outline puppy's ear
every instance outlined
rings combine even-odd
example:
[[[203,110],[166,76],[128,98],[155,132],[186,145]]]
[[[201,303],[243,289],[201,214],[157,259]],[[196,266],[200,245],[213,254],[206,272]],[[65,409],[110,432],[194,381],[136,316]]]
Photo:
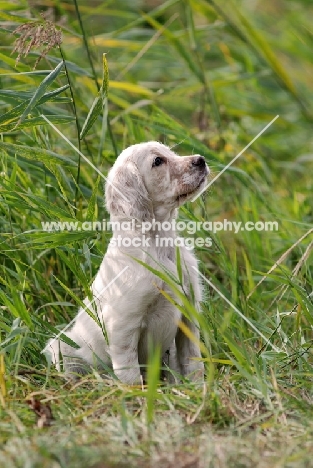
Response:
[[[131,161],[127,161],[126,165],[115,168],[113,167],[109,174],[105,189],[106,207],[111,216],[130,218],[134,218],[140,221],[145,221],[153,218],[152,202],[146,189],[139,171],[135,164]]]

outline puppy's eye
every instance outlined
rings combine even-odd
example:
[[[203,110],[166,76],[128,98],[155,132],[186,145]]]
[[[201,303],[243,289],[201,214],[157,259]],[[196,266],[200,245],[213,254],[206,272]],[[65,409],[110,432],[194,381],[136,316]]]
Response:
[[[162,158],[160,157],[156,157],[153,162],[152,167],[159,166],[164,162]]]

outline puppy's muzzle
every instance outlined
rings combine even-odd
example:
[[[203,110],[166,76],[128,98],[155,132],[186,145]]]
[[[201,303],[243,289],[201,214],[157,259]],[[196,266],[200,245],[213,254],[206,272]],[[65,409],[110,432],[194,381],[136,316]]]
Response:
[[[206,163],[204,157],[202,156],[195,156],[192,161],[192,166],[195,166],[199,168],[200,169],[204,169],[206,167]]]
[[[205,178],[210,172],[209,168],[207,165],[204,157],[199,155],[197,155],[193,157],[191,164],[194,169],[198,171],[199,174],[204,176]]]

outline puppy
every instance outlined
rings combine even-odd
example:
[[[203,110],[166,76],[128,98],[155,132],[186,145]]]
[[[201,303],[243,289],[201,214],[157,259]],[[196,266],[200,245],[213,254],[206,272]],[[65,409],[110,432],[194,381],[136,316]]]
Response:
[[[193,320],[188,320],[164,295],[169,295],[179,304],[179,300],[167,283],[140,264],[138,260],[156,269],[178,277],[175,242],[177,238],[174,223],[179,206],[193,197],[204,187],[209,170],[203,157],[198,155],[180,157],[163,144],[154,141],[131,146],[122,152],[109,173],[106,185],[106,205],[112,224],[113,236],[91,289],[93,299],[84,301],[86,309],[80,309],[71,328],[65,334],[78,345],[78,350],[57,339],[52,339],[48,342],[47,347],[57,368],[61,371],[61,360],[67,374],[82,374],[92,367],[103,369],[111,367],[122,383],[137,384],[141,382],[141,371],[147,363],[150,343],[161,348],[161,352],[173,375],[179,374],[194,380],[203,379],[203,363],[199,360],[201,356],[197,341],[199,337],[198,324]],[[179,249],[183,281],[182,291],[198,310],[201,299],[201,286],[197,270],[197,262],[193,253],[182,245]],[[190,340],[178,326],[180,320],[185,323],[196,340]],[[160,246],[160,238],[167,239]],[[161,228],[167,220],[166,230]],[[154,219],[156,224],[149,228]],[[169,222],[173,226],[168,230]]]

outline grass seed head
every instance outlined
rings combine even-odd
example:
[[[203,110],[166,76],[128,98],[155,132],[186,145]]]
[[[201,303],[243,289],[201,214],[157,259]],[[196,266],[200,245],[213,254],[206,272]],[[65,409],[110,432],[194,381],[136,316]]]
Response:
[[[42,51],[40,55],[35,62],[34,69],[36,68],[40,60],[45,57],[50,50],[55,47],[60,47],[62,40],[62,34],[60,29],[57,29],[55,25],[52,21],[45,19],[43,15],[41,14],[42,19],[38,21],[30,22],[18,26],[13,32],[13,34],[21,34],[15,41],[14,48],[12,53],[17,52],[18,54],[15,65],[16,67],[22,56],[26,57],[32,49],[38,49]]]

